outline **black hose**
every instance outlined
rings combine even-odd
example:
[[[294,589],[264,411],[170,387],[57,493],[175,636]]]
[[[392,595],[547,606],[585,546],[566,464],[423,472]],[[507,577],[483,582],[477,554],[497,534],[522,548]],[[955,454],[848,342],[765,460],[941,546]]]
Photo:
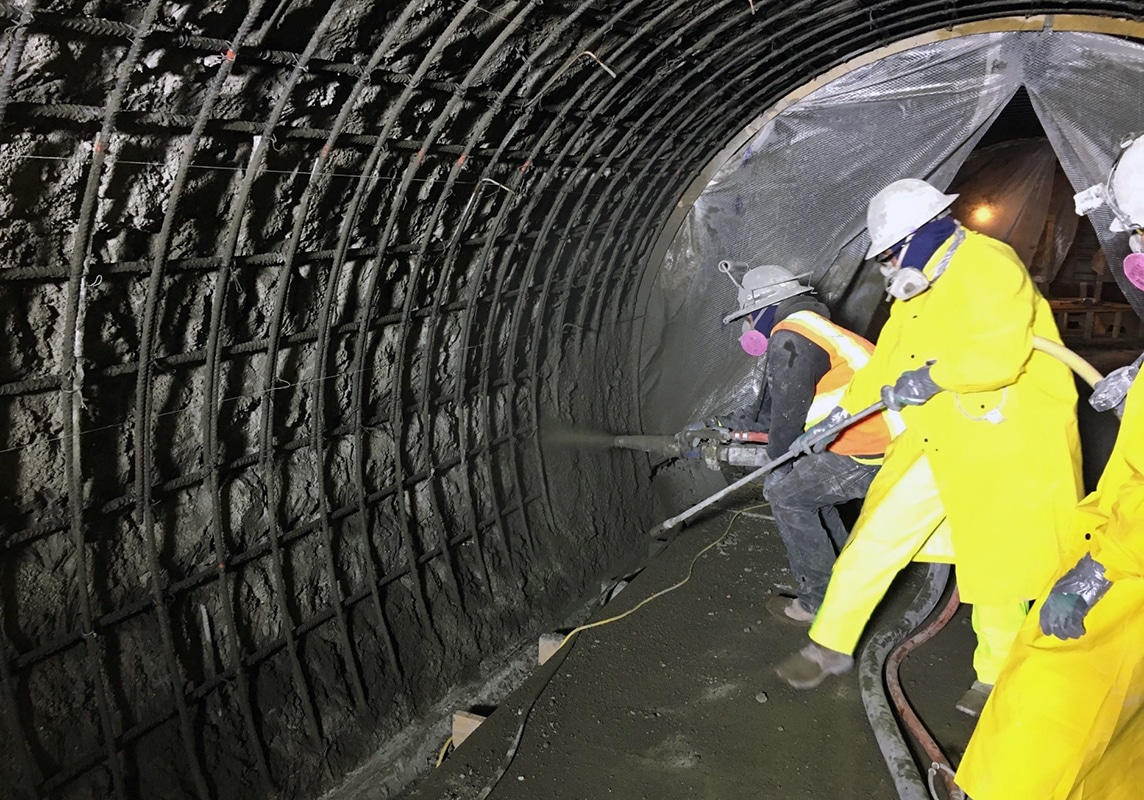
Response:
[[[888,699],[883,679],[884,664],[891,651],[931,614],[943,594],[949,578],[950,568],[948,564],[930,563],[925,582],[906,611],[892,627],[876,632],[861,651],[859,658],[859,682],[864,708],[901,800],[930,800],[929,792],[900,729]]]

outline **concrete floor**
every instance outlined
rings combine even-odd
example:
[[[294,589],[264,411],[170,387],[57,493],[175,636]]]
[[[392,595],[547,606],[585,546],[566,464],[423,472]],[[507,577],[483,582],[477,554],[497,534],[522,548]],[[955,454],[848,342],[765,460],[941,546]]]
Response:
[[[538,668],[459,749],[409,793],[410,800],[478,799],[500,769],[526,713],[527,721],[514,759],[490,796],[499,800],[571,799],[734,798],[889,798],[897,795],[863,710],[855,670],[807,693],[790,689],[771,672],[774,664],[803,644],[806,630],[780,624],[767,614],[763,605],[774,592],[790,587],[783,548],[764,507],[738,517],[729,527],[730,512],[762,501],[748,492],[681,533],[621,594],[595,614],[595,620],[623,613],[650,595],[684,578],[695,554],[726,531],[726,538],[697,561],[692,579],[681,588],[655,600],[621,621],[584,632],[546,665]],[[964,606],[948,627],[902,665],[903,687],[954,765],[972,732],[972,721],[953,710],[955,701],[972,680],[972,634]],[[892,619],[920,584],[920,569],[904,573],[870,628]]]

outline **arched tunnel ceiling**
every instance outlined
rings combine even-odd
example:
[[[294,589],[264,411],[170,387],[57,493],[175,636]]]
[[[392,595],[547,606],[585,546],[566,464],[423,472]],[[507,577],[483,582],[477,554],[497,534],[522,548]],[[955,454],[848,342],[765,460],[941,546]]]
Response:
[[[1068,13],[1139,19],[1138,2],[771,2],[743,0],[525,1],[257,0],[0,3],[0,204],[0,281],[4,342],[0,367],[0,472],[6,503],[0,540],[0,676],[0,782],[25,796],[312,796],[419,717],[481,659],[564,608],[611,562],[635,546],[647,513],[633,502],[647,483],[635,461],[553,453],[539,437],[546,417],[620,430],[635,417],[630,351],[640,280],[672,208],[711,157],[772,102],[844,61],[915,34],[1002,16]]]

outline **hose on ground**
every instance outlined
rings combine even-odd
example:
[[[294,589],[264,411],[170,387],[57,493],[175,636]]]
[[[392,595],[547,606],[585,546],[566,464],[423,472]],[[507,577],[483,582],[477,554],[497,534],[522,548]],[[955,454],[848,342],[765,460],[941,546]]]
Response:
[[[950,570],[949,564],[929,563],[925,580],[911,604],[895,625],[873,634],[859,655],[859,682],[863,704],[877,742],[895,785],[900,800],[930,800],[928,789],[923,781],[888,700],[883,678],[884,668],[890,652],[933,612],[949,580]]]
[[[935,779],[939,773],[944,779],[948,797],[952,800],[964,800],[965,795],[954,782],[954,771],[910,705],[901,688],[898,672],[899,665],[909,653],[931,638],[947,624],[960,606],[959,593],[955,587],[942,613],[928,626],[898,645],[918,625],[932,613],[949,580],[950,568],[946,564],[931,563],[923,586],[897,625],[874,635],[860,654],[859,677],[864,707],[900,797],[904,800],[925,800],[936,797]],[[1033,348],[1051,356],[1067,366],[1091,387],[1104,377],[1082,357],[1057,342],[1034,335]],[[931,761],[924,785],[887,698],[888,692],[904,725]]]
[[[927,777],[927,783],[931,797],[939,800],[935,788],[935,780],[939,772],[944,780],[947,797],[951,800],[965,800],[965,795],[954,781],[954,771],[938,745],[910,705],[900,684],[899,669],[902,662],[912,651],[930,639],[948,624],[960,606],[959,592],[955,586],[941,613],[923,629],[916,632],[892,652],[885,665],[885,682],[888,693],[897,711],[902,724],[914,738],[931,762]]]

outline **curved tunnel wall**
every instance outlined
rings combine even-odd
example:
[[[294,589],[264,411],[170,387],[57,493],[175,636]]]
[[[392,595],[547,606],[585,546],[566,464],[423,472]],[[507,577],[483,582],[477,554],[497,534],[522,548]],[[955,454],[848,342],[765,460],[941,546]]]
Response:
[[[1137,3],[878,2],[874,3],[633,1],[393,2],[358,0],[55,2],[0,3],[0,204],[0,287],[4,341],[0,363],[0,475],[6,500],[0,536],[0,781],[23,797],[313,795],[353,767],[487,656],[580,596],[606,565],[640,544],[644,476],[633,458],[549,447],[540,433],[550,421],[616,431],[636,425],[634,369],[640,283],[657,238],[681,194],[711,156],[767,105],[843,60],[915,33],[1001,15],[1084,11],[1127,18]]]

